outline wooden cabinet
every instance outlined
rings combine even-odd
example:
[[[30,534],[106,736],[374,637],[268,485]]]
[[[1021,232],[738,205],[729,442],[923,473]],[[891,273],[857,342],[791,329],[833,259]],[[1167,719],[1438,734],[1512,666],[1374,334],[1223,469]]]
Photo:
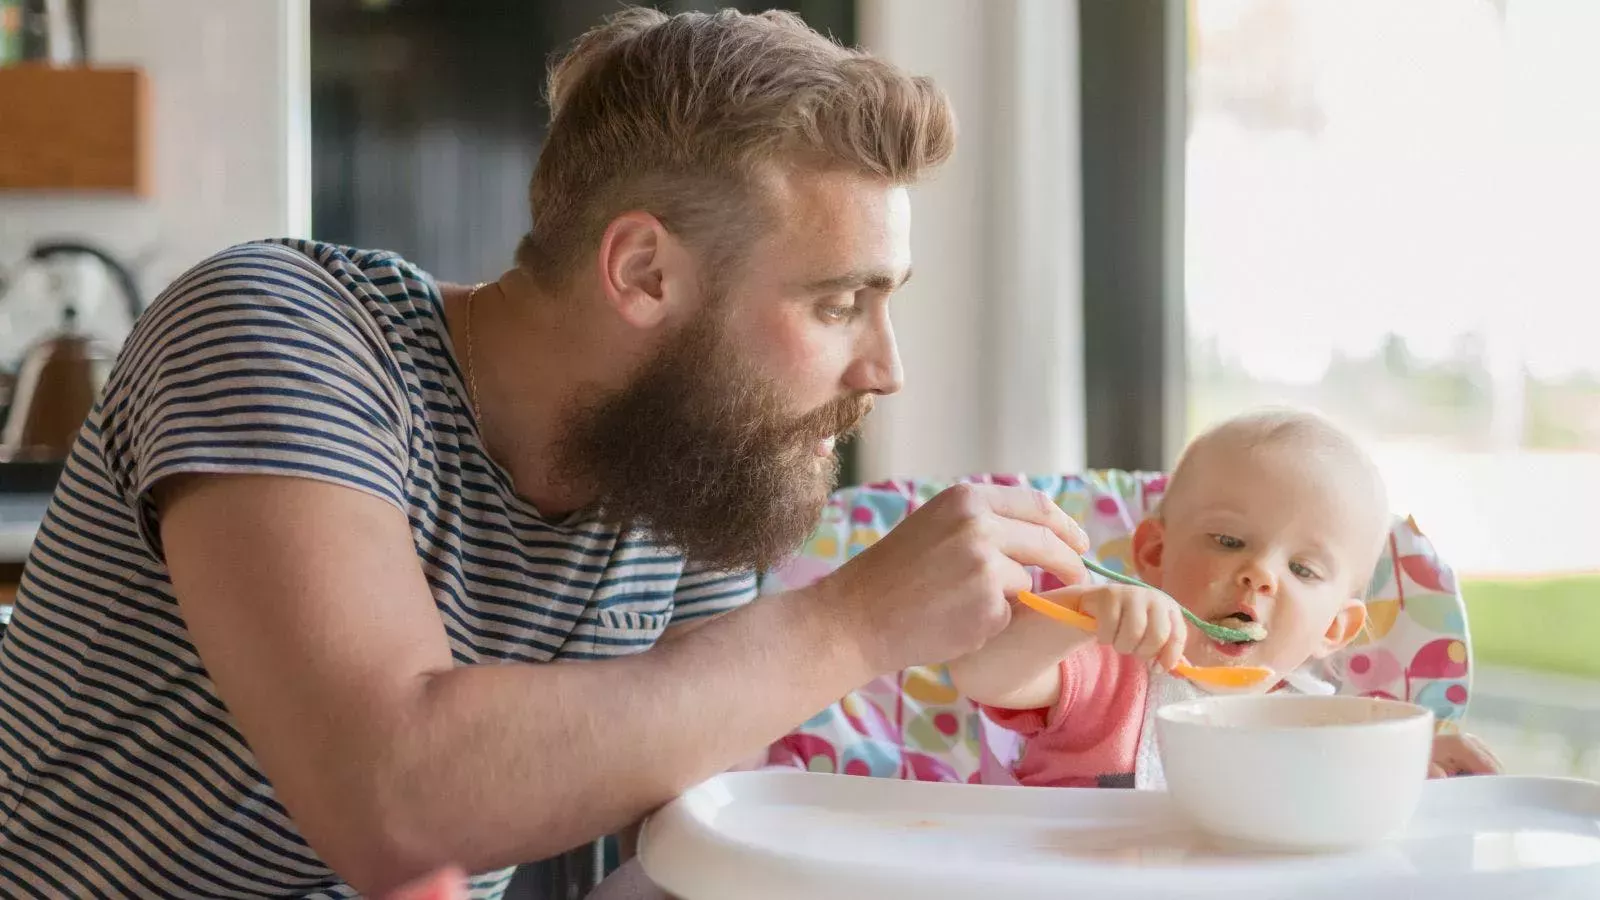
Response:
[[[150,190],[150,130],[146,78],[142,70],[127,68],[53,67],[36,63],[0,68],[0,186],[0,190],[96,191],[147,196]]]

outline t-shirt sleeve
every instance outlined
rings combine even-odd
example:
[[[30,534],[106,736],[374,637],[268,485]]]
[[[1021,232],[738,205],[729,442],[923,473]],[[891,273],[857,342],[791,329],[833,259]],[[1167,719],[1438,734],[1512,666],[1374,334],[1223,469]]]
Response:
[[[674,595],[671,625],[677,625],[710,617],[735,609],[748,603],[757,596],[756,576],[751,572],[733,572],[700,566],[690,560],[685,566]]]
[[[345,486],[381,498],[405,511],[409,424],[403,379],[376,322],[318,265],[287,247],[244,244],[207,260],[183,276],[143,314],[120,354],[98,411],[101,444],[113,482],[138,514],[140,534],[158,559],[162,554],[152,490],[163,478],[186,473],[254,474],[306,478]]]

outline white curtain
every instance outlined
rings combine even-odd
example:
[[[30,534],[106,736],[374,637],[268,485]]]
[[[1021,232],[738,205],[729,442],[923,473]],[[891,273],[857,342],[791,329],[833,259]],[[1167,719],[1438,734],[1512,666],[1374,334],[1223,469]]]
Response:
[[[862,45],[918,74],[931,75],[950,96],[961,124],[956,156],[938,175],[913,193],[913,279],[893,306],[907,377],[905,392],[880,404],[863,437],[860,459],[862,477],[940,477],[991,471],[1057,472],[1081,469],[1084,457],[1078,118],[1077,0],[859,0]]]

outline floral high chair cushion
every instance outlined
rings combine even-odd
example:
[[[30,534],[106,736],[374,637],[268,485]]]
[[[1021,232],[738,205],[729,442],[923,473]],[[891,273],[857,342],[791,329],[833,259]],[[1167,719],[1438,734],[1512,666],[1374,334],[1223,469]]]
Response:
[[[952,688],[944,666],[911,668],[876,680],[839,700],[769,748],[766,765],[824,772],[930,781],[1006,781],[1005,771],[1021,750],[1018,737],[995,726]],[[1340,693],[1406,700],[1432,709],[1443,729],[1452,729],[1465,712],[1470,690],[1470,644],[1463,602],[1454,574],[1410,518],[1397,520],[1367,590],[1368,628],[1352,646],[1321,664],[1318,675],[1336,685]],[[955,482],[894,481],[843,490],[831,497],[820,524],[795,558],[762,578],[761,593],[775,593],[804,586],[828,574],[881,537],[907,514]],[[1131,572],[1131,533],[1162,495],[1167,482],[1164,474],[1107,470],[1067,476],[979,476],[966,481],[1029,485],[1045,492],[1089,533],[1094,558],[1112,570]],[[1060,586],[1051,575],[1035,573],[1036,589],[1045,590]]]

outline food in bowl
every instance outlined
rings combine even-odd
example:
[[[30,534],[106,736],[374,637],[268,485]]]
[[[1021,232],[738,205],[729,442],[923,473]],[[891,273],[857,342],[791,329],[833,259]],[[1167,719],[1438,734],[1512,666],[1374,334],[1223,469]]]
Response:
[[[1434,729],[1433,713],[1410,703],[1362,697],[1276,695],[1272,696],[1218,697],[1167,705],[1156,713],[1157,738],[1168,791],[1179,814],[1218,841],[1261,849],[1292,851],[1339,851],[1382,842],[1402,833],[1416,811],[1427,775]]]

